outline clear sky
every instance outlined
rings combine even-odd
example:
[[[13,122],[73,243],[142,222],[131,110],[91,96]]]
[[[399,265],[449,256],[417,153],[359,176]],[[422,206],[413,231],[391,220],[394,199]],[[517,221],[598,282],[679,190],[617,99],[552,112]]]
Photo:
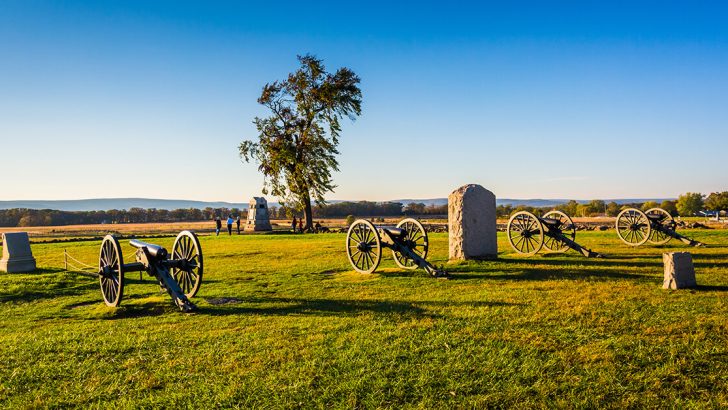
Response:
[[[257,137],[251,119],[267,113],[255,102],[263,85],[296,69],[296,54],[312,53],[323,59],[331,71],[346,65],[362,78],[363,106],[361,117],[353,123],[345,120],[336,190],[329,199],[441,198],[463,183],[479,183],[504,198],[577,198],[673,197],[687,191],[728,190],[728,7],[719,2],[474,2],[303,2],[62,1],[2,0],[0,4],[0,200],[129,197],[242,201],[260,193],[262,180],[255,165],[241,163],[236,149],[241,140]]]

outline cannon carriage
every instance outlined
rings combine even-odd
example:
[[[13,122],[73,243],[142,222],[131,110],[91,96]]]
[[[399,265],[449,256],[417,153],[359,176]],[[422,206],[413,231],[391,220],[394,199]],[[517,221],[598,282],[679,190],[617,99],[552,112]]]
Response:
[[[386,226],[377,226],[365,219],[359,219],[352,223],[347,234],[346,243],[348,260],[356,271],[362,273],[371,273],[375,271],[381,262],[383,248],[390,248],[396,264],[401,268],[411,270],[421,268],[433,277],[448,277],[447,272],[436,268],[426,261],[429,248],[428,235],[423,225],[415,219],[408,218],[399,222],[396,227]]]
[[[118,239],[112,235],[108,235],[103,239],[100,251],[98,273],[102,295],[106,306],[116,307],[120,305],[124,292],[124,279],[126,273],[146,271],[149,276],[156,278],[161,288],[168,293],[177,307],[184,312],[192,312],[197,308],[190,300],[199,290],[203,275],[203,257],[201,247],[197,237],[192,231],[182,231],[176,238],[173,246],[171,255],[164,247],[132,239],[129,244],[137,249],[135,253],[135,262],[125,264]]]
[[[509,220],[507,227],[507,237],[511,246],[516,252],[526,255],[534,255],[544,248],[553,253],[562,253],[572,249],[587,257],[602,257],[602,255],[584,247],[575,242],[576,234],[576,227],[571,218],[564,212],[553,210],[540,217],[530,212],[524,211],[516,212]]]
[[[661,208],[652,208],[644,212],[635,208],[628,208],[623,210],[618,214],[615,225],[618,237],[626,244],[632,246],[639,246],[648,242],[657,245],[663,245],[667,243],[672,239],[677,239],[691,246],[704,246],[704,244],[682,235],[676,232],[677,224],[673,218],[668,212]]]

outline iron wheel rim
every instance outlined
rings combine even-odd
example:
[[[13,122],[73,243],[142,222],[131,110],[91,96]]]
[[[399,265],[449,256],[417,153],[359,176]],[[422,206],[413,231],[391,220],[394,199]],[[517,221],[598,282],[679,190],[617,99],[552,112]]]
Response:
[[[639,246],[647,242],[650,236],[652,231],[648,217],[644,212],[634,208],[629,208],[621,211],[618,215],[615,224],[617,233],[620,239],[626,244],[632,246]]]
[[[429,248],[429,242],[427,233],[423,225],[417,220],[413,218],[406,218],[398,223],[396,227],[406,230],[405,240],[409,243],[413,245],[410,249],[423,259],[426,259]],[[392,251],[395,262],[400,268],[411,270],[417,269],[418,265],[413,260],[406,257],[393,249]]]
[[[118,307],[122,301],[124,284],[123,257],[120,245],[116,237],[112,235],[106,235],[103,239],[99,255],[99,280],[102,296],[106,305],[112,307]]]
[[[172,259],[183,259],[187,261],[188,269],[173,268],[171,273],[174,278],[187,298],[191,298],[195,296],[199,290],[202,282],[204,267],[203,256],[200,243],[196,233],[189,231],[183,231],[178,234],[173,246]]]
[[[371,222],[361,219],[353,222],[348,231],[346,240],[347,256],[354,270],[360,273],[371,273],[376,270],[381,260],[382,249],[379,235],[375,226]]]
[[[512,216],[508,222],[507,233],[508,240],[512,248],[518,253],[525,255],[534,255],[543,247],[544,241],[544,229],[541,223],[535,215],[526,211],[519,211]]]

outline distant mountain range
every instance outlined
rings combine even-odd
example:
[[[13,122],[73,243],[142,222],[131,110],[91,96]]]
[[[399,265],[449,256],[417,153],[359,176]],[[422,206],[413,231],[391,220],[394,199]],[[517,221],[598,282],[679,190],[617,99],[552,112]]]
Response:
[[[49,209],[65,211],[91,211],[95,210],[128,209],[135,207],[147,209],[152,208],[169,210],[194,208],[203,209],[207,207],[218,208],[232,208],[247,209],[248,203],[212,202],[200,201],[138,198],[102,198],[98,199],[62,200],[28,200],[0,201],[0,209],[24,208],[31,209]],[[496,200],[497,205],[502,205],[544,207],[554,206],[568,202],[568,199],[512,199],[500,198]],[[390,201],[406,204],[414,202],[429,205],[447,205],[447,198],[436,198],[432,199],[398,199]],[[630,199],[605,199],[606,202],[614,201],[619,204],[630,203],[639,203],[649,201],[661,202],[665,200],[672,200],[673,198],[634,198]],[[270,202],[268,206],[278,206],[277,202]],[[343,200],[333,200],[332,203],[346,202]],[[581,203],[587,203],[587,200],[576,200]]]

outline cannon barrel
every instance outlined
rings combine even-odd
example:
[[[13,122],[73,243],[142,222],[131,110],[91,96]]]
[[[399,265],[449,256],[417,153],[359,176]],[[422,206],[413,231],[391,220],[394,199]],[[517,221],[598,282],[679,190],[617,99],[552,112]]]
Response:
[[[134,239],[129,242],[132,247],[139,248],[145,247],[151,256],[162,259],[168,255],[168,251],[164,247],[154,244],[148,243]]]

